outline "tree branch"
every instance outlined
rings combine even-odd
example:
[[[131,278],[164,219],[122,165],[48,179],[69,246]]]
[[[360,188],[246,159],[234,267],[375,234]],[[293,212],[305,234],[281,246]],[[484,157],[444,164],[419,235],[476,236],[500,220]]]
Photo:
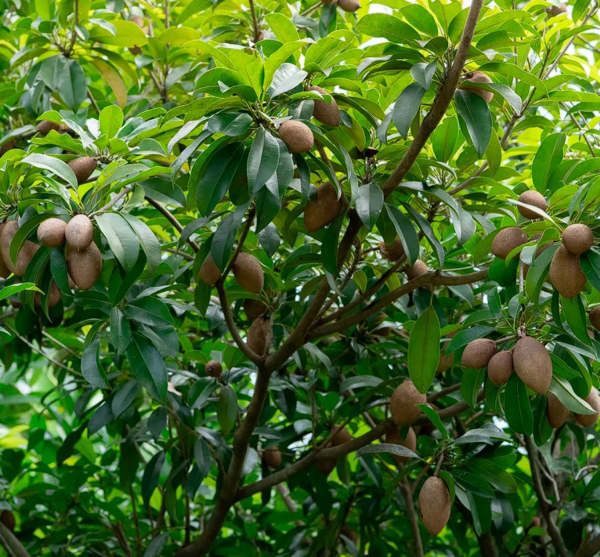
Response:
[[[158,210],[173,226],[180,234],[183,232],[183,228],[175,216],[169,211],[160,203],[146,196],[145,198],[147,202]],[[192,240],[188,238],[187,241],[194,251],[197,252],[199,251],[199,246]]]
[[[9,557],[31,557],[30,555],[16,537],[4,524],[0,523],[0,544],[6,551]]]
[[[415,547],[415,557],[424,557],[424,552],[419,528],[418,517],[415,511],[412,490],[407,478],[405,476],[400,483],[400,489],[406,502],[407,515],[409,519],[412,534]]]

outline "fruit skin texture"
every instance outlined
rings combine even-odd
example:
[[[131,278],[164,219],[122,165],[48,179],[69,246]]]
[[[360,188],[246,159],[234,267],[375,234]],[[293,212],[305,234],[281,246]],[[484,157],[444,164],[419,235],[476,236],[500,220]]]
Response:
[[[52,130],[56,131],[60,133],[65,133],[66,129],[66,126],[48,120],[44,120],[38,124],[36,128],[38,133],[44,136],[48,134]]]
[[[426,264],[422,260],[419,259],[418,258],[412,266],[408,265],[405,270],[408,280],[412,280],[421,276],[428,273],[428,269]]]
[[[597,412],[594,414],[589,415],[579,414],[575,414],[575,418],[579,424],[585,427],[590,427],[594,425],[598,420],[600,412],[600,397],[596,388],[592,387],[590,392],[584,400]]]
[[[291,153],[301,153],[309,151],[314,146],[314,135],[308,126],[301,122],[293,120],[289,120],[280,125],[279,132],[280,138],[286,145]]]
[[[0,277],[4,278],[8,278],[10,276],[11,272],[10,268],[7,265],[4,261],[4,259],[1,252],[1,247],[0,249]],[[1,223],[0,226],[0,237],[1,239],[2,232],[6,224],[7,223]]]
[[[220,377],[222,373],[222,363],[212,360],[205,365],[205,371],[207,376],[214,377]]]
[[[564,247],[572,254],[581,254],[590,250],[593,245],[594,239],[592,230],[586,224],[574,224],[568,226],[563,233],[562,240]]]
[[[211,255],[208,255],[201,267],[197,278],[207,285],[213,286],[218,280],[221,276],[221,272],[214,262]]]
[[[13,513],[9,510],[3,510],[0,514],[0,521],[6,528],[12,532],[14,532],[16,524],[15,518]]]
[[[315,232],[323,228],[332,222],[340,213],[343,207],[343,203],[341,197],[339,197],[335,187],[331,182],[326,182],[317,188],[315,195],[306,204],[304,210],[304,223],[306,230],[310,233]]]
[[[55,307],[61,299],[61,292],[57,285],[53,281],[50,288],[50,290],[48,303],[48,307],[51,308]],[[34,302],[36,306],[41,307],[42,305],[42,300],[40,292],[36,292],[34,298]]]
[[[92,157],[86,156],[88,157],[81,157],[73,160],[68,163],[68,165],[74,173],[76,177],[79,185],[87,181],[97,167],[97,161]]]
[[[496,385],[500,385],[506,383],[514,370],[513,361],[513,356],[511,351],[500,351],[491,358],[488,364],[488,375],[491,381]]]
[[[383,242],[379,243],[379,248],[382,255],[389,261],[398,261],[405,253],[404,248],[400,239],[396,238],[392,244],[387,244]]]
[[[39,246],[28,240],[23,245],[18,255],[16,265],[10,258],[10,245],[19,227],[17,220],[7,221],[2,229],[0,236],[0,254],[7,268],[18,277],[23,276],[32,258],[39,248]]]
[[[600,331],[600,306],[596,306],[590,311],[589,315],[590,321],[592,325],[596,330]]]
[[[93,240],[93,226],[91,221],[87,215],[81,214],[76,214],[68,223],[65,232],[65,238],[70,247],[79,250],[84,250],[90,246]]]
[[[265,449],[262,454],[262,459],[268,467],[275,469],[279,468],[281,464],[282,460],[282,455],[279,449],[275,446],[272,446]]]
[[[427,479],[421,489],[419,496],[419,508],[423,523],[430,534],[436,536],[443,530],[449,520],[451,509],[451,501],[449,491],[444,481],[438,477],[433,476]]]
[[[336,424],[332,429],[333,436],[330,441],[331,445],[335,447],[343,444],[348,442],[352,440],[352,437],[348,430],[345,427],[343,428]]]
[[[253,256],[244,252],[238,254],[233,265],[233,274],[238,283],[246,290],[255,294],[259,294],[262,290],[264,286],[264,273],[260,262]]]
[[[391,427],[386,434],[386,443],[395,444],[405,447],[414,452],[416,451],[417,441],[417,437],[414,429],[410,426],[405,439],[401,437],[400,429],[396,427]],[[405,463],[411,458],[392,454],[392,456],[397,463]]]
[[[513,361],[515,370],[520,379],[530,388],[534,391],[540,394],[545,394],[549,389],[552,378],[552,362],[548,352],[542,343],[531,337],[523,337],[517,341],[513,349]]]
[[[337,459],[333,458],[334,459],[330,459],[318,460],[316,463],[317,468],[327,477],[335,468],[337,463]]]
[[[102,270],[102,256],[96,244],[93,241],[86,249],[79,250],[69,245],[66,250],[66,258],[68,269],[68,273],[77,287],[82,290],[87,290],[93,287],[100,275]]]
[[[546,416],[551,427],[555,429],[561,427],[567,420],[570,412],[553,393],[549,393],[548,396],[546,411]]]
[[[394,390],[390,400],[390,409],[393,421],[396,425],[400,426],[412,424],[420,415],[423,411],[415,405],[426,403],[426,395],[419,392],[411,380],[406,380]]]
[[[485,368],[496,353],[495,343],[492,340],[480,338],[472,341],[468,344],[463,352],[461,360],[461,364],[466,367],[472,369],[480,369]]]
[[[272,328],[270,320],[260,317],[253,322],[248,331],[246,343],[259,356],[264,356],[268,350],[272,340]]]
[[[522,193],[518,198],[519,202],[531,205],[544,211],[547,209],[547,204],[546,200],[542,194],[534,190],[529,190]],[[542,218],[542,217],[530,209],[521,206],[517,206],[519,213],[525,218],[533,220]]]
[[[267,310],[267,306],[262,302],[258,300],[252,299],[245,299],[243,306],[244,310],[249,320],[253,321],[257,318],[264,314]]]
[[[338,6],[343,10],[347,12],[355,12],[361,7],[360,0],[338,0]]]
[[[43,246],[54,248],[64,245],[65,241],[65,234],[67,223],[61,219],[55,218],[50,218],[39,225],[37,232],[38,239]]]
[[[587,278],[581,269],[580,264],[580,256],[570,253],[564,245],[560,245],[552,259],[550,267],[549,276],[553,286],[560,294],[566,298],[571,299],[577,296],[584,288],[587,282]]]
[[[493,82],[484,72],[476,71],[466,74],[463,82],[459,89],[466,90],[479,96],[485,100],[488,105],[490,103],[494,96],[492,92],[485,90],[467,86],[468,82],[475,83],[489,84]]]
[[[313,117],[317,120],[326,125],[334,127],[340,125],[340,111],[334,98],[331,104],[323,100],[314,100]],[[318,86],[312,86],[307,90],[311,91],[315,91],[321,94],[329,94],[329,92]]]
[[[524,231],[517,227],[507,227],[509,228],[502,229],[494,238],[492,245],[492,251],[493,255],[501,259],[505,259],[512,250],[527,242],[527,236]]]

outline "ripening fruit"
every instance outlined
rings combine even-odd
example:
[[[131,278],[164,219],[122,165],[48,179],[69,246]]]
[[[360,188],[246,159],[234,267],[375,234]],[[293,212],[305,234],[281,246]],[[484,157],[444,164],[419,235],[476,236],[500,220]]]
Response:
[[[76,250],[84,250],[90,246],[93,240],[93,224],[87,215],[81,214],[77,214],[68,222],[65,232],[65,238],[70,247]]]
[[[340,425],[335,425],[332,429],[333,436],[330,441],[331,445],[335,447],[343,444],[348,442],[352,440],[352,437],[348,430],[344,427],[343,429]]]
[[[281,464],[282,460],[282,455],[279,449],[275,446],[271,446],[263,450],[262,455],[262,459],[268,467],[275,469],[279,468]]]
[[[40,224],[37,231],[37,235],[38,239],[43,246],[51,248],[56,248],[65,244],[65,235],[67,224],[65,221],[57,218],[50,218]]]
[[[50,288],[48,303],[48,307],[51,308],[55,307],[61,300],[61,292],[57,285],[53,281]],[[41,307],[42,303],[41,293],[36,292],[34,298],[34,302],[36,306]]]
[[[567,12],[567,8],[566,4],[561,4],[557,6],[553,5],[548,8],[547,7],[547,12],[551,17],[555,17],[562,14]]]
[[[97,167],[97,163],[96,159],[92,157],[87,156],[85,157],[80,157],[69,162],[68,165],[74,173],[76,177],[79,185],[87,181]]]
[[[572,254],[578,255],[590,250],[593,245],[594,237],[592,230],[586,224],[570,224],[564,231],[562,237],[562,241],[565,248]]]
[[[518,201],[535,207],[546,212],[547,208],[547,204],[546,200],[542,194],[534,190],[529,190],[524,192],[518,197]],[[542,217],[530,209],[521,206],[517,206],[519,213],[525,218],[534,220],[542,218]]]
[[[214,360],[210,360],[205,366],[205,371],[207,376],[212,377],[217,377],[215,378],[221,377],[222,371],[222,364]]]
[[[0,145],[0,157],[2,156],[9,151],[15,149],[16,147],[15,141],[12,139]]]
[[[421,260],[417,259],[414,264],[415,265],[410,265],[405,268],[405,272],[409,280],[412,280],[428,273],[428,268],[426,264]]]
[[[325,182],[316,189],[316,193],[306,204],[304,210],[304,224],[307,231],[312,233],[318,231],[332,222],[340,213],[343,207],[343,203],[334,185],[330,182]]]
[[[0,521],[9,531],[14,532],[16,524],[15,518],[13,513],[9,510],[3,510],[0,514]]]
[[[279,132],[280,138],[286,145],[291,153],[303,153],[308,151],[314,146],[314,136],[310,128],[305,124],[301,122],[293,120],[289,120],[280,125]]]
[[[414,452],[416,451],[417,443],[417,435],[412,427],[409,428],[405,438],[402,438],[400,434],[400,428],[392,426],[386,434],[386,443],[399,445],[405,447]],[[392,456],[397,463],[406,463],[410,458],[392,454]]]
[[[590,321],[592,325],[596,330],[600,331],[600,306],[596,306],[590,311],[589,315]]]
[[[243,305],[244,311],[248,319],[252,321],[261,316],[267,311],[267,307],[262,301],[253,299],[246,299]]]
[[[577,296],[584,288],[587,282],[587,278],[581,269],[580,264],[580,256],[570,253],[564,245],[560,245],[553,256],[550,267],[549,276],[553,286],[560,294],[566,298],[571,299]]]
[[[387,260],[392,261],[398,261],[401,257],[405,255],[405,251],[402,243],[399,238],[395,238],[394,242],[391,244],[387,244],[383,242],[379,243],[379,248],[381,253]]]
[[[9,268],[5,262],[0,249],[0,277],[4,278],[8,278],[10,276],[11,272],[10,268]],[[0,237],[1,239],[2,232],[6,224],[7,223],[1,223],[0,226]]]
[[[246,342],[253,352],[254,352],[259,356],[265,356],[271,343],[273,334],[272,331],[272,327],[270,319],[259,317],[252,324],[248,330]]]
[[[493,83],[490,77],[479,71],[474,71],[466,74],[462,83],[459,89],[466,90],[479,96],[485,100],[488,105],[493,98],[494,94],[490,91],[482,89],[467,86],[468,82],[474,83],[489,84]]]
[[[334,98],[331,104],[323,100],[314,100],[313,117],[317,120],[326,125],[335,127],[339,125],[340,121],[340,111]],[[315,91],[323,95],[329,95],[329,92],[318,86],[312,86],[307,89],[310,91]]]
[[[333,458],[329,459],[317,460],[316,465],[320,472],[327,476],[335,469],[337,462],[337,458]]]
[[[599,415],[600,411],[600,399],[598,391],[595,387],[592,387],[589,394],[584,399],[596,412],[590,415],[579,414],[575,414],[575,418],[579,424],[585,427],[590,427],[594,425],[598,420]]]
[[[546,412],[547,420],[552,428],[556,429],[562,426],[567,420],[570,412],[553,393],[548,393]]]
[[[39,246],[28,240],[24,244],[19,252],[16,263],[13,263],[10,257],[10,246],[13,239],[19,228],[18,221],[15,219],[5,223],[0,235],[0,254],[7,268],[18,277],[22,277],[33,257],[39,248]]]
[[[511,351],[500,351],[492,356],[487,367],[488,375],[491,381],[496,385],[500,385],[506,383],[514,370],[513,363],[513,356]]]
[[[207,285],[213,286],[217,282],[221,276],[221,271],[216,265],[210,253],[202,265],[198,274],[198,279]]]
[[[44,120],[38,124],[36,128],[38,133],[45,136],[52,130],[56,131],[60,133],[65,133],[67,129],[63,124],[56,123],[48,120]]]
[[[449,520],[451,509],[451,500],[449,491],[444,481],[438,477],[434,476],[427,479],[421,489],[419,496],[419,508],[423,523],[426,528],[431,535],[436,536],[443,530]]]
[[[472,369],[481,369],[486,367],[496,352],[496,347],[494,342],[489,339],[480,338],[472,341],[467,345],[462,355],[461,364],[466,367]]]
[[[493,255],[501,259],[505,259],[509,254],[512,251],[523,244],[527,242],[527,236],[524,231],[517,227],[507,227],[509,228],[502,229],[494,238],[492,245],[492,251]]]
[[[355,12],[361,7],[360,0],[338,0],[338,6],[343,10],[347,12],[351,12],[351,13]]]
[[[68,273],[77,287],[82,290],[87,290],[93,287],[102,272],[102,256],[96,244],[92,241],[87,248],[79,250],[68,244],[66,250],[66,258],[68,269]]]
[[[421,404],[425,404],[427,400],[426,395],[419,392],[411,380],[406,380],[393,391],[390,401],[390,409],[392,418],[395,424],[399,426],[407,425],[411,424],[419,417],[422,412],[416,405]]]
[[[550,386],[552,378],[552,362],[549,353],[541,342],[531,337],[527,336],[518,340],[513,349],[513,360],[514,368],[517,374],[527,387],[539,394],[545,394],[548,390]]]
[[[232,268],[234,276],[238,283],[246,290],[255,294],[259,294],[262,290],[264,286],[264,272],[260,263],[255,257],[245,252],[241,252],[237,256]]]

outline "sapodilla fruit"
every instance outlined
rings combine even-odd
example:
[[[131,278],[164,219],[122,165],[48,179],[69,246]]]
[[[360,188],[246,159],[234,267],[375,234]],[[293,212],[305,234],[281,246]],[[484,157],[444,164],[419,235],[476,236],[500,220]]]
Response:
[[[279,449],[275,446],[271,446],[263,450],[262,455],[262,459],[269,468],[276,469],[281,465],[282,459],[282,455]]]
[[[488,105],[492,101],[494,94],[490,91],[473,87],[469,87],[468,83],[489,84],[493,83],[490,77],[484,73],[479,71],[474,71],[466,74],[462,83],[460,89],[468,91],[477,95],[484,99]]]
[[[67,224],[65,221],[57,218],[49,218],[40,224],[37,231],[37,238],[43,246],[51,248],[56,248],[65,244],[65,235]]]
[[[557,6],[555,5],[550,6],[547,10],[547,13],[549,13],[551,17],[555,17],[562,14],[567,12],[567,8],[566,4],[561,4]]]
[[[318,460],[316,463],[317,468],[327,477],[335,468],[337,463],[337,459],[333,458],[328,459]]]
[[[496,385],[500,385],[506,383],[514,371],[513,362],[513,356],[511,351],[500,351],[492,356],[488,364],[487,369],[489,379]]]
[[[387,244],[383,242],[379,243],[379,248],[381,253],[387,260],[395,262],[399,260],[405,253],[403,245],[400,239],[396,238],[392,244]]]
[[[419,392],[411,380],[406,380],[393,391],[390,401],[390,408],[392,419],[397,426],[410,425],[419,417],[422,412],[416,405],[427,403],[426,395]]]
[[[394,444],[402,446],[414,452],[416,451],[417,441],[416,433],[412,427],[409,428],[405,438],[402,438],[400,432],[400,428],[393,426],[386,432],[386,443]],[[395,455],[393,453],[392,456],[397,463],[406,463],[411,457]]]
[[[594,242],[594,236],[591,228],[584,224],[570,224],[564,231],[562,237],[562,242],[565,248],[572,254],[578,255],[590,250]]]
[[[0,521],[10,532],[14,532],[16,524],[15,518],[13,513],[9,510],[3,510],[0,514]]]
[[[57,285],[52,281],[49,294],[48,307],[51,308],[55,307],[61,299],[61,292]],[[34,298],[34,302],[36,306],[41,307],[42,305],[42,298],[40,293],[36,291]]]
[[[53,130],[64,134],[67,128],[62,124],[61,124],[47,120],[44,120],[38,124],[36,128],[38,133],[45,136]]]
[[[335,425],[332,429],[333,435],[330,440],[330,444],[335,447],[343,444],[348,442],[352,440],[352,437],[350,433],[345,427],[343,429],[340,425]]]
[[[412,280],[428,273],[429,271],[427,266],[421,259],[417,259],[413,265],[410,265],[405,268],[405,272],[409,280]]]
[[[513,349],[513,360],[514,368],[517,374],[527,387],[539,394],[545,394],[548,390],[550,386],[552,378],[552,362],[549,353],[541,342],[531,337],[527,336],[518,340]]]
[[[331,104],[323,100],[314,100],[313,117],[317,120],[326,125],[334,127],[340,125],[340,111],[334,98]],[[324,89],[318,86],[312,86],[307,90],[311,91],[315,91],[323,95],[329,95],[330,93]]]
[[[219,361],[211,360],[205,366],[205,371],[207,376],[211,377],[215,377],[217,378],[221,376],[222,372],[222,365]]]
[[[291,153],[303,153],[308,151],[314,146],[314,136],[310,128],[304,123],[294,120],[288,120],[281,124],[279,131],[280,138],[285,144]]]
[[[449,520],[451,509],[451,500],[449,491],[444,481],[438,477],[434,476],[427,479],[421,489],[419,496],[419,509],[423,523],[426,528],[431,535],[436,536],[443,530]]]
[[[259,316],[252,324],[248,330],[246,343],[256,355],[263,357],[267,352],[272,340],[272,326],[270,320]]]
[[[468,344],[463,352],[461,360],[461,364],[466,367],[472,369],[480,369],[485,368],[496,353],[496,347],[494,342],[490,339],[480,338],[472,341]]]
[[[594,414],[590,414],[586,415],[582,414],[575,414],[575,418],[577,422],[581,425],[585,427],[590,427],[594,425],[598,420],[600,412],[600,399],[598,391],[595,387],[592,387],[590,393],[585,397],[585,401],[596,411]]]
[[[343,10],[351,13],[355,12],[361,7],[360,0],[338,0],[338,6]]]
[[[0,156],[2,156],[9,151],[16,148],[15,141],[11,139],[0,146]]]
[[[84,250],[90,246],[93,240],[93,224],[87,215],[81,214],[77,214],[68,222],[65,231],[65,238],[70,247],[76,250]],[[73,277],[76,283],[75,277]]]
[[[318,231],[332,222],[340,213],[343,207],[343,203],[334,185],[330,182],[325,182],[317,188],[315,195],[306,204],[304,210],[304,223],[306,230],[310,233]]]
[[[553,286],[560,294],[566,298],[571,299],[577,296],[584,288],[587,282],[587,278],[581,269],[580,264],[580,256],[570,253],[564,245],[560,245],[553,256],[550,267],[549,276]]]
[[[518,197],[518,201],[535,207],[546,212],[547,208],[547,204],[546,200],[542,194],[534,190],[529,190],[524,192]],[[525,207],[517,206],[519,213],[525,218],[533,220],[543,218],[532,210]]]
[[[264,286],[264,272],[260,263],[255,257],[245,252],[241,252],[237,256],[232,268],[234,276],[238,283],[246,290],[255,294],[259,294],[262,290]]]
[[[0,235],[0,254],[6,266],[13,273],[18,277],[22,277],[33,257],[39,248],[39,246],[28,240],[24,244],[19,252],[16,263],[13,263],[10,257],[10,246],[13,239],[19,228],[17,219],[6,222]]]
[[[198,279],[207,285],[212,286],[218,281],[221,276],[221,271],[216,265],[210,253],[202,265],[198,274]]]
[[[97,167],[97,163],[96,159],[92,157],[87,156],[85,157],[80,157],[69,162],[68,165],[74,173],[76,177],[79,185],[87,181],[93,173]]]
[[[517,227],[509,227],[501,230],[494,238],[492,244],[492,251],[493,255],[501,259],[505,259],[509,254],[513,250],[527,242],[527,236],[524,231]]]
[[[86,249],[79,250],[69,244],[66,249],[66,257],[68,272],[76,286],[82,290],[87,290],[93,287],[102,272],[102,256],[96,244],[92,241]]]
[[[8,278],[12,272],[5,262],[0,250],[0,277],[4,278]],[[2,231],[7,223],[1,223],[0,226],[0,239],[1,237]]]
[[[547,420],[552,428],[556,429],[562,426],[567,420],[570,412],[553,393],[548,393],[546,412]]]
[[[243,306],[244,310],[248,319],[252,321],[261,316],[267,311],[267,307],[262,301],[253,299],[245,299]]]
[[[596,306],[590,311],[589,315],[590,321],[592,325],[596,330],[600,331],[600,306]]]

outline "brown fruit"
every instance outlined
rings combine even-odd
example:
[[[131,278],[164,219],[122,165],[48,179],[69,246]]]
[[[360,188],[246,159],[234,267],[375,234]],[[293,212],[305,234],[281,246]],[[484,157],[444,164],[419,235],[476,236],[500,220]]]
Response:
[[[213,286],[218,280],[221,276],[221,271],[216,265],[210,253],[202,265],[198,274],[198,280],[200,280],[207,285]]]
[[[14,139],[11,139],[0,146],[0,156],[2,156],[7,152],[11,150],[16,148]]]
[[[80,157],[69,162],[68,165],[74,173],[76,177],[79,185],[87,181],[97,167],[97,163],[96,159],[92,157],[87,156],[85,157]]]
[[[493,83],[490,77],[482,72],[477,71],[467,73],[464,77],[464,80],[460,87],[460,89],[471,92],[483,98],[488,105],[492,100],[494,95],[491,91],[467,86],[470,81],[472,83],[489,84]]]
[[[405,251],[402,243],[400,239],[396,238],[392,244],[387,244],[383,242],[380,243],[379,246],[380,251],[385,258],[390,261],[398,261],[401,257],[405,255]]]
[[[262,459],[268,467],[275,469],[279,468],[281,464],[282,460],[282,455],[279,449],[275,446],[271,446],[263,450],[262,455]]]
[[[572,254],[581,254],[590,250],[593,245],[594,237],[592,230],[586,224],[572,224],[565,229],[562,236],[562,242],[566,249]]]
[[[207,376],[214,377],[220,377],[222,373],[222,363],[212,360],[205,365],[205,371]]]
[[[416,451],[417,441],[417,437],[414,430],[411,426],[406,434],[406,438],[402,438],[400,434],[400,428],[392,426],[386,434],[386,443],[395,444],[405,447],[414,452]],[[406,463],[410,458],[392,454],[394,460],[398,463]]]
[[[144,28],[145,22],[144,23],[144,18],[140,16],[134,15],[128,20],[130,21],[137,25],[140,28]]]
[[[429,271],[426,264],[422,260],[418,259],[414,263],[411,267],[410,265],[405,268],[406,275],[409,280],[412,280],[428,273]]]
[[[433,476],[427,479],[421,489],[419,496],[419,508],[423,523],[426,528],[431,535],[436,536],[443,530],[449,520],[451,509],[451,500],[448,488],[445,483],[441,478]]]
[[[0,277],[4,278],[8,278],[10,276],[11,272],[10,268],[9,268],[5,262],[0,249]],[[1,223],[0,226],[0,237],[1,239],[2,231],[7,223]]]
[[[488,364],[488,375],[491,381],[496,385],[500,385],[506,383],[514,370],[513,363],[513,356],[511,351],[501,351],[493,355]]]
[[[260,262],[253,256],[244,252],[238,254],[233,265],[233,274],[238,283],[246,290],[255,294],[259,294],[262,290],[264,286],[264,273]]]
[[[10,259],[10,245],[15,235],[19,228],[18,221],[15,219],[5,223],[0,235],[0,254],[7,268],[18,277],[23,276],[31,260],[39,248],[39,246],[28,240],[24,244],[19,252],[16,264]]]
[[[570,412],[553,393],[548,393],[546,413],[547,419],[552,428],[556,429],[562,426],[567,420]]]
[[[40,122],[37,126],[37,132],[44,136],[46,136],[49,132],[53,130],[63,134],[65,127],[61,124],[57,123],[47,120]]]
[[[552,362],[549,353],[541,342],[531,337],[527,336],[518,340],[513,349],[513,362],[515,371],[521,380],[530,388],[534,391],[540,394],[545,394],[549,389],[552,378]]]
[[[535,254],[536,260],[540,255],[542,253],[549,248],[555,244],[551,241],[542,246],[537,248]],[[524,274],[524,278],[526,278],[531,265],[523,264],[522,262]],[[540,234],[536,234],[530,239],[533,240],[540,239],[542,235]]]
[[[517,227],[507,227],[509,228],[502,229],[494,238],[492,245],[492,251],[493,255],[501,259],[505,259],[509,253],[518,247],[527,242],[527,236],[524,231]]]
[[[102,256],[96,244],[93,242],[86,248],[80,251],[69,244],[66,249],[66,259],[68,268],[68,272],[76,286],[82,290],[87,290],[93,287],[102,272]]]
[[[575,414],[575,418],[577,422],[581,425],[585,427],[590,427],[594,425],[598,420],[600,412],[600,397],[596,388],[592,387],[589,394],[585,397],[585,401],[596,411],[594,414],[589,415],[579,414]]]
[[[550,267],[549,276],[553,286],[560,294],[566,298],[571,299],[577,296],[584,288],[587,282],[587,278],[581,269],[580,264],[580,256],[570,253],[564,245],[560,245],[553,256]]]
[[[555,17],[562,14],[567,12],[567,8],[566,4],[561,4],[557,6],[555,5],[550,6],[547,10],[547,13],[549,13],[551,17]]]
[[[461,364],[466,367],[472,369],[480,369],[485,368],[496,353],[495,343],[489,339],[480,338],[472,341],[467,345],[462,355]]]
[[[37,231],[37,237],[41,244],[46,247],[55,248],[62,246],[65,242],[65,234],[67,223],[61,219],[55,218],[50,218],[40,224]]]
[[[301,122],[293,120],[289,120],[280,125],[279,132],[280,138],[286,145],[291,153],[301,153],[309,151],[314,146],[314,135],[308,126]]]
[[[335,468],[337,463],[337,459],[333,458],[334,459],[330,459],[318,460],[316,463],[317,468],[327,477]]]
[[[335,99],[332,99],[332,105],[323,100],[314,100],[313,118],[328,126],[338,126],[340,122],[340,112]],[[330,94],[328,91],[318,86],[312,86],[307,90],[311,91],[315,91],[323,95]]]
[[[340,213],[343,207],[342,199],[338,194],[334,185],[330,182],[326,182],[317,188],[315,195],[306,204],[304,210],[304,223],[305,227],[308,232],[316,232],[331,223]]]
[[[55,307],[61,299],[61,292],[57,285],[53,281],[50,288],[50,290],[48,303],[48,307],[51,308]],[[42,298],[40,293],[36,291],[34,298],[34,302],[36,306],[41,307],[42,305]]]
[[[426,395],[419,392],[411,380],[406,380],[393,391],[390,401],[390,409],[393,421],[396,425],[400,426],[412,424],[420,415],[423,411],[415,405],[421,404],[425,404],[427,400]]]
[[[596,306],[590,311],[589,315],[590,321],[592,325],[596,330],[600,331],[600,306]]]
[[[338,0],[338,6],[343,10],[347,12],[355,12],[361,7],[360,0]]]
[[[547,206],[546,200],[542,194],[534,190],[529,190],[524,192],[518,197],[518,201],[535,207],[546,212]],[[542,217],[530,209],[521,206],[517,206],[519,213],[525,218],[534,220],[542,218]]]
[[[253,299],[245,299],[243,306],[244,310],[248,319],[252,321],[264,314],[267,310],[267,306],[261,301]]]
[[[332,428],[333,436],[330,441],[331,445],[335,447],[343,444],[348,442],[352,440],[352,436],[346,428],[342,428],[338,424]]]
[[[0,514],[0,521],[6,528],[12,532],[14,532],[16,524],[15,518],[13,513],[9,510],[3,510]]]
[[[88,216],[83,214],[76,214],[68,223],[65,232],[65,238],[70,247],[79,250],[83,250],[89,247],[93,240],[93,234],[94,232],[92,223]]]
[[[262,357],[266,354],[271,343],[273,334],[272,331],[272,327],[270,319],[259,317],[253,322],[248,331],[246,343],[257,355]]]

